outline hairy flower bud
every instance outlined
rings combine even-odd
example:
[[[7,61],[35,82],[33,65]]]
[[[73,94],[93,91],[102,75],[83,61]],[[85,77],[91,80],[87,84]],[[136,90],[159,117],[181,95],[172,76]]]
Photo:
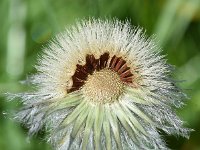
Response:
[[[37,87],[36,91],[32,92],[16,94],[23,99],[24,108],[15,116],[27,125],[28,125],[30,134],[34,134],[45,125],[50,131],[49,140],[57,150],[76,149],[105,149],[109,150],[122,149],[167,149],[166,145],[158,131],[162,130],[168,134],[177,134],[185,137],[189,136],[190,129],[183,128],[183,123],[176,114],[173,108],[182,106],[185,96],[181,89],[176,86],[176,82],[171,79],[171,67],[160,53],[160,49],[155,44],[152,38],[147,38],[140,28],[132,28],[128,22],[123,23],[117,20],[109,21],[90,19],[92,20],[81,22],[55,37],[44,50],[42,55],[36,68],[38,72],[28,80]]]

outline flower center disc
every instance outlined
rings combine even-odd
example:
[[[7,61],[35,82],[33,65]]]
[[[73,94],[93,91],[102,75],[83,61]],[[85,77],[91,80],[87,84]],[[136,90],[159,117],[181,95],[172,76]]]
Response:
[[[115,72],[110,69],[103,69],[99,71],[95,71],[92,75],[88,75],[87,81],[86,81],[84,86],[82,88],[83,93],[86,99],[95,103],[111,103],[117,100],[123,90],[123,83],[120,79],[119,75]]]

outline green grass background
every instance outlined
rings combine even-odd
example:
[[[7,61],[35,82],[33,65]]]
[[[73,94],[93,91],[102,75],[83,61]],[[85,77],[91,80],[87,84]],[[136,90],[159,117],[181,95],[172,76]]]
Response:
[[[42,48],[54,35],[62,31],[67,27],[74,23],[78,19],[93,17],[110,18],[115,17],[124,20],[128,19],[134,25],[143,27],[148,35],[156,34],[160,45],[163,49],[163,54],[167,54],[168,63],[174,65],[178,68],[175,73],[176,78],[186,81],[179,84],[186,90],[190,98],[184,107],[178,110],[177,113],[182,119],[186,121],[186,125],[194,129],[189,140],[176,136],[169,136],[162,133],[169,147],[176,150],[200,150],[200,0],[0,0],[0,93],[11,92],[19,92],[23,91],[27,88],[19,83],[19,81],[25,79],[27,75],[35,72],[34,67],[36,59]],[[27,138],[27,129],[18,123],[13,122],[8,112],[15,110],[21,105],[17,102],[8,102],[2,94],[0,97],[0,150],[51,150],[51,148],[44,140],[44,135],[43,130],[36,136],[30,139]]]

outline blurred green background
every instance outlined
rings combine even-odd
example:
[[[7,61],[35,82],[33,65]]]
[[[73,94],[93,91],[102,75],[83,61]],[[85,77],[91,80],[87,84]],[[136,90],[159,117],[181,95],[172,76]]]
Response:
[[[35,72],[34,67],[38,55],[41,51],[42,47],[56,34],[64,30],[64,28],[72,24],[78,19],[92,17],[106,17],[110,18],[115,17],[121,20],[129,19],[133,25],[138,25],[144,28],[148,35],[156,34],[160,45],[163,49],[163,54],[167,54],[167,58],[169,63],[177,66],[176,75],[177,78],[186,81],[180,84],[186,91],[190,97],[190,99],[185,106],[177,111],[178,115],[187,122],[187,126],[194,129],[189,140],[180,137],[168,136],[162,133],[169,147],[176,150],[200,150],[200,0],[0,0],[0,93],[11,92],[19,92],[24,91],[26,87],[20,84],[19,81],[25,79],[27,75]],[[27,129],[18,123],[12,121],[10,116],[7,112],[15,110],[19,107],[19,103],[15,102],[8,102],[1,94],[0,101],[0,150],[51,150],[51,148],[44,140],[44,134],[42,131],[36,136],[29,140],[27,137]]]

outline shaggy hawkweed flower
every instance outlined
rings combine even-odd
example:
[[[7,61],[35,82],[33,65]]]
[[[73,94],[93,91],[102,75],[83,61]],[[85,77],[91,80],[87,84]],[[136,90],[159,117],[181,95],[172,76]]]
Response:
[[[171,68],[160,53],[158,48],[150,38],[146,38],[141,29],[137,28],[131,28],[129,23],[123,23],[119,21],[107,21],[94,20],[83,21],[55,37],[44,50],[44,53],[40,59],[37,67],[38,73],[32,76],[28,81],[36,86],[36,91],[28,93],[16,94],[21,97],[25,106],[16,116],[20,120],[28,125],[30,134],[34,134],[45,125],[50,133],[48,139],[58,150],[75,149],[105,149],[109,150],[114,149],[167,149],[165,143],[159,133],[160,129],[164,131],[168,134],[177,134],[188,138],[190,129],[182,127],[183,123],[177,116],[172,108],[177,107],[181,107],[183,104],[182,100],[185,96],[180,89],[176,86],[175,81],[171,79]]]

